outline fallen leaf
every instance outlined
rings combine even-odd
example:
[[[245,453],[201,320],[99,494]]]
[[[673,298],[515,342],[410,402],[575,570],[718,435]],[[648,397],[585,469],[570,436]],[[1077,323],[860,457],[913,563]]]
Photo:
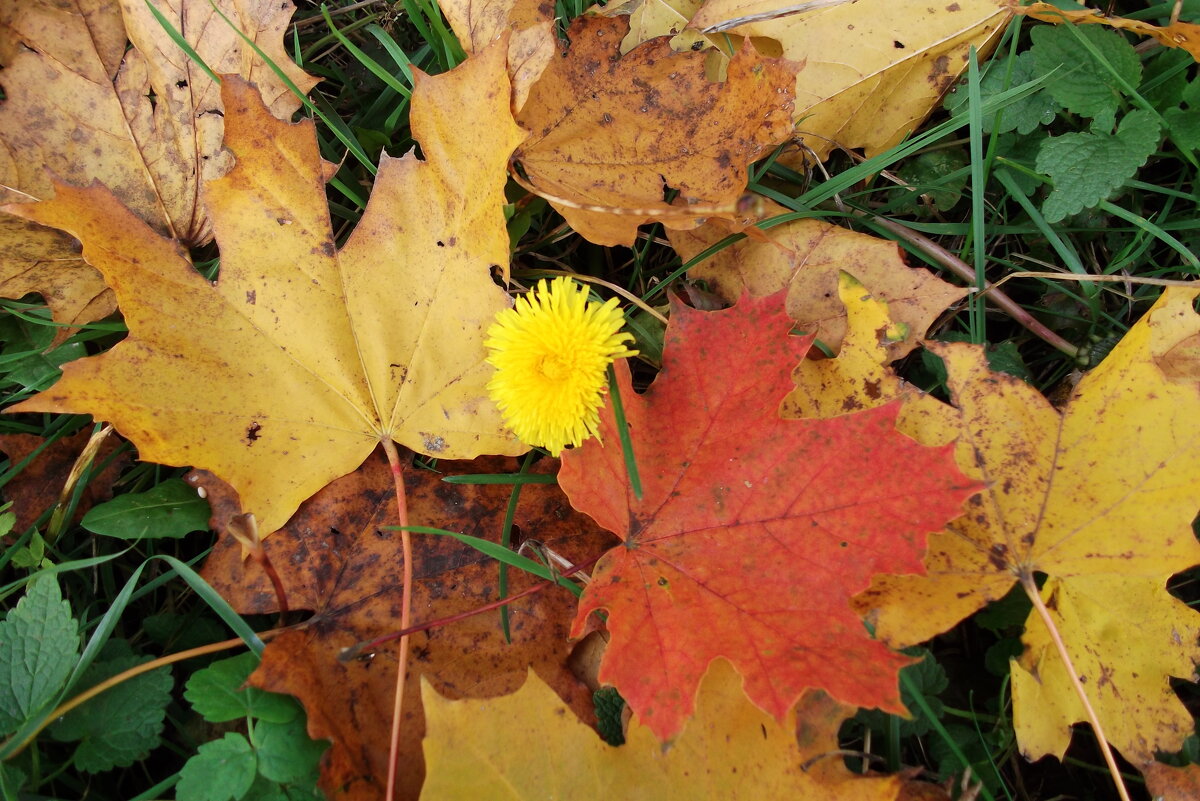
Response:
[[[427,159],[383,157],[370,204],[346,245],[338,252],[331,232],[322,165],[311,120],[292,125],[273,118],[245,82],[225,80],[226,140],[238,163],[228,175],[207,185],[206,196],[222,253],[220,281],[212,285],[197,273],[174,242],[160,238],[98,186],[81,190],[61,184],[55,200],[7,209],[69,231],[84,243],[85,256],[104,273],[120,299],[131,336],[102,355],[69,363],[56,386],[8,411],[77,412],[107,420],[137,445],[142,460],[207,468],[235,486],[247,508],[256,514],[264,536],[281,527],[299,504],[335,478],[353,471],[385,437],[429,456],[467,459],[482,453],[519,453],[523,448],[507,430],[484,388],[491,373],[482,340],[488,321],[511,302],[489,273],[508,264],[509,244],[502,213],[505,164],[521,135],[511,119],[502,45],[495,46],[443,76],[417,76],[411,115],[413,131]],[[489,120],[489,125],[463,128],[461,116]]]
[[[1190,529],[1200,498],[1200,430],[1194,425],[1200,411],[1197,375],[1187,382],[1165,378],[1154,359],[1200,332],[1200,319],[1190,307],[1198,292],[1171,288],[1098,367],[1083,377],[1060,415],[1034,388],[1008,375],[990,372],[980,349],[962,344],[940,344],[933,349],[945,360],[955,404],[961,416],[958,461],[966,474],[983,477],[989,486],[945,532],[930,537],[926,577],[878,576],[854,604],[874,622],[878,637],[895,646],[924,641],[1005,594],[1020,575],[1047,574],[1041,593],[1112,744],[1135,763],[1149,761],[1157,750],[1176,751],[1193,728],[1192,718],[1171,689],[1167,677],[1192,678],[1199,655],[1200,621],[1193,610],[1165,592],[1168,577],[1200,562],[1200,546]],[[1066,751],[1073,723],[1087,719],[1040,617],[1035,612],[1026,626],[1024,654],[1013,665],[1014,724],[1022,752],[1031,759]]]
[[[663,749],[654,731],[634,717],[622,747],[609,746],[591,729],[574,718],[553,690],[532,674],[515,694],[481,701],[444,700],[429,684],[422,687],[428,725],[425,750],[429,773],[421,801],[457,801],[461,799],[621,799],[625,801],[804,799],[837,799],[841,801],[893,801],[900,790],[900,777],[870,778],[850,774],[839,754],[837,738],[838,725],[854,710],[834,702],[826,694],[810,690],[783,723],[777,722],[745,700],[737,673],[725,660],[717,660],[707,672],[698,696],[696,716],[669,749]],[[804,735],[797,743],[797,723]]]
[[[632,245],[639,225],[656,219],[669,227],[692,227],[709,216],[732,216],[747,183],[746,166],[791,136],[791,87],[796,64],[760,56],[752,47],[744,47],[729,64],[728,77],[722,84],[707,80],[704,53],[673,53],[666,37],[648,42],[621,57],[619,46],[628,29],[628,18],[586,15],[575,20],[569,32],[571,48],[551,63],[533,89],[517,121],[532,134],[515,154],[533,190],[547,198],[579,234],[600,245]],[[674,205],[663,200],[669,188],[679,191]]]
[[[982,58],[992,50],[1012,13],[1002,0],[958,0],[947,5],[891,0],[860,0],[801,13],[769,18],[797,4],[791,0],[709,0],[690,22],[691,29],[706,30],[738,18],[761,15],[764,19],[731,27],[731,33],[778,40],[784,57],[804,64],[796,78],[795,116],[798,134],[817,160],[824,160],[835,147],[863,148],[869,157],[896,145],[917,128],[966,69],[969,50],[973,46]]]
[[[1193,763],[1181,768],[1157,762],[1152,762],[1141,768],[1146,781],[1147,789],[1156,801],[1194,801],[1200,797],[1200,765]]]
[[[531,87],[538,79],[557,51],[557,44],[554,31],[555,7],[554,0],[441,0],[439,6],[466,53],[470,55],[483,49],[506,31],[513,31],[509,40],[508,62],[513,91],[513,113],[518,112],[523,107]]]
[[[1200,25],[1177,21],[1164,26],[1157,26],[1145,21],[1107,15],[1098,10],[1082,8],[1077,10],[1063,9],[1046,2],[1035,2],[1025,6],[1009,3],[1014,13],[1023,14],[1042,21],[1053,23],[1097,24],[1153,38],[1162,46],[1183,49],[1196,59],[1200,61]]]
[[[221,175],[229,166],[221,151],[223,110],[218,88],[169,38],[144,0],[89,0],[70,4],[34,0],[10,4],[0,15],[0,63],[4,64],[6,98],[0,109],[0,181],[6,203],[50,198],[52,177],[81,186],[98,179],[157,232],[177,239],[189,247],[211,241],[211,223],[199,200],[201,182]],[[303,92],[317,83],[290,60],[281,38],[294,9],[290,2],[221,0],[215,7],[207,0],[156,0],[154,5],[216,72],[238,74],[256,83],[276,116],[288,119],[301,103],[216,12],[219,8],[266,53]],[[0,294],[16,298],[33,291],[42,294],[58,322],[81,325],[113,312],[116,302],[94,270],[79,257],[78,245],[69,237],[5,214],[0,219]],[[132,47],[126,49],[126,30]]]
[[[57,439],[47,445],[43,437],[24,434],[0,434],[0,448],[14,467],[32,456],[31,461],[4,486],[2,492],[3,499],[12,502],[16,520],[13,530],[19,535],[35,524],[39,516],[59,502],[66,481],[81,452],[91,438],[91,430],[87,428],[73,435]],[[81,495],[71,523],[77,523],[92,506],[111,498],[113,484],[129,464],[130,456],[128,451],[114,458],[115,451],[122,444],[118,438],[110,436],[104,441],[92,462],[94,473]]]
[[[840,346],[846,331],[846,311],[837,293],[839,271],[847,270],[871,287],[876,296],[889,304],[894,321],[905,327],[886,344],[890,361],[910,353],[939,314],[965,296],[967,289],[949,284],[926,270],[907,267],[897,244],[813,219],[800,219],[766,229],[766,241],[747,238],[730,245],[696,265],[687,273],[691,279],[706,281],[710,289],[731,304],[746,291],[757,296],[773,294],[787,287],[787,313],[802,331],[815,332],[822,342],[835,350]],[[690,231],[667,231],[669,241],[685,262],[727,237],[730,231],[719,223],[710,223]],[[764,212],[764,218],[782,214],[788,210],[771,204]]]
[[[701,0],[628,0],[624,2],[607,4],[600,13],[606,16],[625,15],[629,16],[629,30],[621,44],[621,54],[627,53],[638,45],[658,36],[671,35],[670,46],[673,51],[689,50],[699,41],[702,47],[711,46],[703,35],[686,30],[689,21],[703,4]]]
[[[743,673],[746,692],[753,702],[780,721],[805,688],[818,687],[845,702],[903,713],[896,673],[908,660],[871,639],[847,603],[877,572],[920,571],[925,535],[961,512],[962,501],[977,490],[952,467],[949,448],[924,448],[893,430],[898,404],[825,421],[781,420],[779,403],[792,387],[789,376],[811,341],[791,336],[781,294],[761,299],[746,297],[728,311],[698,312],[673,301],[662,371],[645,395],[634,395],[627,368],[618,366],[618,380],[643,484],[642,499],[633,497],[610,405],[601,418],[600,437],[564,454],[559,481],[574,505],[624,541],[600,560],[581,601],[572,633],[579,634],[592,611],[607,609],[610,638],[599,679],[615,686],[647,727],[663,740],[676,735],[690,714],[699,680],[715,657],[726,657]]]
[[[283,634],[268,642],[261,666],[249,681],[254,687],[296,695],[307,710],[310,736],[334,742],[322,764],[321,784],[332,801],[375,801],[384,795],[396,667],[396,644],[383,645],[373,659],[339,662],[338,653],[344,648],[397,630],[402,596],[400,532],[380,528],[395,522],[394,488],[387,462],[374,455],[357,472],[338,480],[303,505],[289,525],[263,544],[286,587],[290,608],[313,610],[314,616],[303,630]],[[486,697],[514,691],[531,665],[584,720],[592,717],[591,695],[565,665],[571,649],[567,628],[576,599],[563,589],[551,588],[510,605],[512,644],[504,643],[497,611],[488,612],[413,635],[400,747],[400,798],[416,798],[422,779],[421,739],[424,729],[419,690],[420,676],[451,697]],[[413,588],[414,623],[428,622],[471,610],[497,599],[497,563],[449,537],[413,533],[415,582]],[[497,541],[511,487],[454,485],[441,482],[442,473],[409,469],[405,474],[407,501],[412,525],[431,525]],[[528,485],[522,489],[518,520],[523,536],[541,541],[572,560],[586,559],[611,544],[612,538],[569,509],[561,492],[554,486]],[[240,545],[224,535],[205,564],[203,576],[242,613],[268,613],[279,609],[271,586],[252,562],[242,562]],[[195,474],[191,483],[205,485],[214,504],[214,525],[237,511],[235,497]],[[439,470],[458,472],[513,472],[511,465],[439,462]],[[510,594],[538,582],[520,570],[510,570]]]

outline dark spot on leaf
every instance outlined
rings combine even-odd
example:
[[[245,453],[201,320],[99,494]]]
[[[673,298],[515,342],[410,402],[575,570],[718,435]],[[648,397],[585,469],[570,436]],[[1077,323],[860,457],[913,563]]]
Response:
[[[844,548],[848,547],[848,543],[847,541],[843,541],[841,542],[840,543],[840,547]]]
[[[897,40],[893,42],[893,44],[894,48],[899,49],[904,49],[905,45],[901,42]]]
[[[658,585],[663,587],[668,586],[669,582],[665,577],[660,576],[657,580]]]
[[[256,420],[248,426],[246,433],[246,440],[248,445],[251,445],[260,438],[260,432],[262,427]]]
[[[446,444],[443,438],[435,434],[421,432],[422,442],[424,448],[428,453],[433,454],[440,453],[445,450]]]
[[[997,569],[1005,569],[1007,565],[1006,558],[1008,547],[1002,543],[996,543],[989,550],[988,558],[990,563]]]
[[[445,243],[443,241],[439,240],[436,243],[437,247],[441,248],[445,247]]]
[[[186,80],[180,80],[175,83],[176,89],[181,89],[185,88],[189,85]]]
[[[251,305],[255,305],[256,301],[256,290],[248,290],[246,293],[246,300],[247,304]]]

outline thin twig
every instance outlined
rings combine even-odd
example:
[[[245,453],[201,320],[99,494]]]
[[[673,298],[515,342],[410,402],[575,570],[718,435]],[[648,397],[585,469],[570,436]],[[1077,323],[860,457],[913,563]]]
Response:
[[[932,259],[964,280],[974,285],[976,278],[975,270],[953,254],[930,239],[895,221],[858,210],[851,210],[856,216],[869,217],[876,224],[903,239],[923,252]],[[1012,317],[1018,323],[1056,349],[1073,358],[1079,356],[1080,348],[1065,340],[1034,317],[1017,303],[989,283],[984,290],[989,301]]]
[[[558,584],[555,580],[545,580],[520,592],[457,614],[411,626],[368,641],[362,641],[339,651],[338,660],[345,662],[351,661],[367,654],[373,654],[380,646],[396,639],[456,622],[506,605]],[[560,578],[568,577],[591,566],[599,559],[600,554],[558,574]]]
[[[390,437],[385,437],[381,443],[387,456],[395,487],[398,523],[401,528],[403,571],[402,607],[400,624],[402,629],[408,628],[411,622],[411,607],[413,572],[411,539],[406,496],[402,472],[403,468],[396,448]],[[396,781],[398,769],[400,728],[402,724],[403,698],[406,681],[409,649],[409,635],[400,636],[396,687],[394,700],[388,768],[387,788],[385,798],[389,801],[395,799]]]
[[[1030,572],[1022,572],[1019,580],[1046,627],[1085,710],[1119,795],[1122,801],[1131,800],[1099,719],[1082,684],[1061,636],[1042,599],[1041,594]]]

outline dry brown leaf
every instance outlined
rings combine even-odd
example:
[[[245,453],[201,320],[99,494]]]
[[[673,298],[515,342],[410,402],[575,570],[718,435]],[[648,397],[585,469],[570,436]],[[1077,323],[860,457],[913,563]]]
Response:
[[[3,487],[2,499],[12,502],[16,520],[13,530],[19,535],[33,525],[41,514],[59,501],[66,481],[81,452],[91,438],[91,429],[85,429],[71,436],[57,439],[32,458],[26,467]],[[129,462],[129,451],[113,460],[91,479],[81,496],[72,522],[76,522],[94,505],[111,498],[113,484]],[[43,437],[24,434],[0,435],[0,448],[14,466],[22,462],[46,443]],[[103,466],[122,443],[116,436],[108,436],[92,461],[93,467]]]
[[[465,52],[470,55],[481,50],[507,30],[513,31],[509,41],[508,62],[513,94],[513,110],[515,115],[523,107],[530,89],[553,58],[557,46],[554,30],[555,4],[553,0],[440,0],[439,6],[446,17]]]
[[[342,663],[337,656],[343,648],[393,632],[399,626],[402,591],[400,533],[380,528],[394,523],[396,512],[392,479],[387,463],[378,451],[360,470],[335,482],[303,505],[288,526],[263,543],[282,579],[291,607],[316,613],[306,628],[270,640],[252,685],[297,696],[307,709],[310,735],[334,741],[322,764],[321,785],[334,801],[378,801],[384,794],[397,651],[395,643],[381,646],[374,658]],[[485,698],[513,692],[523,683],[529,665],[585,720],[593,720],[591,694],[566,665],[572,644],[566,638],[576,599],[563,588],[551,588],[511,604],[512,644],[505,644],[496,610],[412,635],[401,744],[399,798],[416,799],[424,772],[420,746],[425,724],[420,697],[420,677],[451,698]],[[413,533],[415,580],[413,590],[414,623],[427,622],[470,610],[497,599],[497,563],[450,537]],[[442,473],[408,469],[405,476],[411,523],[449,529],[497,541],[511,487],[500,485],[451,485],[441,481]],[[571,509],[557,486],[527,485],[522,491],[517,520],[524,537],[535,538],[573,561],[593,556],[613,543],[611,536]],[[205,565],[203,575],[241,613],[267,613],[278,609],[271,586],[252,562],[246,564],[233,537],[223,536]],[[236,496],[209,478],[193,474],[188,481],[208,488],[216,528],[236,512]],[[439,462],[440,472],[514,472],[515,462],[496,459],[467,463]],[[510,570],[510,594],[540,581],[518,570]]]
[[[223,125],[219,88],[172,42],[143,0],[86,0],[76,3],[24,0],[0,10],[0,59],[4,66],[6,101],[0,105],[0,183],[5,203],[47,199],[53,194],[49,176],[81,186],[98,179],[156,231],[192,247],[212,240],[212,226],[198,199],[201,182],[221,175],[230,165],[221,148]],[[80,324],[112,313],[116,303],[95,273],[80,259],[78,244],[64,234],[49,231],[9,215],[0,216],[0,293],[11,297],[39,291],[46,299],[57,322]],[[209,0],[156,0],[155,6],[187,39],[215,72],[241,75],[257,83],[276,117],[287,118],[299,107],[299,100],[217,14]],[[217,6],[305,91],[317,82],[290,61],[281,37],[294,8],[288,0],[221,1]]]
[[[1152,762],[1142,768],[1148,790],[1156,801],[1196,801],[1200,796],[1200,765],[1193,763],[1181,768],[1171,766],[1158,762]]]
[[[788,287],[787,312],[803,331],[815,331],[822,342],[836,350],[841,344],[846,331],[846,309],[838,295],[838,271],[848,271],[871,288],[877,298],[888,303],[895,321],[905,327],[888,344],[889,361],[911,352],[937,316],[964,296],[967,290],[950,284],[924,269],[907,267],[896,244],[813,219],[801,219],[766,229],[767,241],[747,238],[721,250],[689,270],[689,278],[707,281],[711,289],[728,303],[735,302],[745,290],[760,297]],[[690,231],[667,231],[669,241],[685,262],[730,234],[728,227],[718,223],[710,223]],[[788,211],[772,204],[764,218]]]
[[[732,216],[747,183],[746,165],[791,136],[791,94],[795,65],[782,60],[765,58],[747,46],[730,62],[727,81],[717,84],[706,79],[704,53],[673,53],[666,37],[645,43],[622,58],[619,47],[628,30],[628,18],[578,17],[569,31],[571,46],[563,58],[555,59],[535,86],[517,122],[533,133],[515,154],[534,189],[551,201],[577,232],[594,243],[608,246],[633,244],[639,224],[657,219],[669,227],[694,227],[703,216]],[[668,188],[680,192],[674,206],[663,201]]]
[[[1098,24],[1121,30],[1126,30],[1139,35],[1151,37],[1164,46],[1183,49],[1195,59],[1200,60],[1200,25],[1177,21],[1166,26],[1157,26],[1145,21],[1105,15],[1102,11],[1091,9],[1066,10],[1045,2],[1036,2],[1024,7],[1011,3],[1013,11],[1050,23],[1072,22],[1078,24]]]
[[[858,0],[854,2],[737,26],[732,33],[775,39],[781,44],[783,56],[805,64],[797,76],[795,115],[804,144],[822,161],[835,146],[864,149],[868,157],[896,145],[922,122],[966,68],[969,47],[974,46],[981,58],[990,52],[1012,13],[1001,0],[963,0],[938,4],[897,0]],[[792,0],[709,0],[688,26],[702,30],[734,18],[772,13],[797,4]]]

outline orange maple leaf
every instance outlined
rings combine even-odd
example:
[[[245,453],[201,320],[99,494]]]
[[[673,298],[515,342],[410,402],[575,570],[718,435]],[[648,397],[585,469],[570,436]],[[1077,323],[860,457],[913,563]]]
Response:
[[[961,512],[962,501],[979,489],[956,470],[949,447],[924,448],[893,429],[898,405],[822,421],[781,420],[778,404],[792,387],[789,375],[812,341],[791,336],[781,293],[762,299],[744,298],[730,310],[704,313],[673,303],[662,372],[644,397],[633,394],[627,368],[617,370],[628,422],[645,487],[641,500],[630,489],[610,405],[599,429],[606,445],[593,441],[565,454],[559,480],[574,505],[625,541],[602,558],[581,602],[572,633],[579,635],[591,611],[607,608],[611,640],[600,670],[600,680],[615,685],[645,725],[663,739],[675,736],[692,710],[698,682],[714,658],[724,655],[741,671],[749,698],[780,721],[805,688],[821,687],[842,701],[904,714],[895,674],[909,660],[871,639],[847,601],[879,572],[920,572],[926,532],[937,530]]]

